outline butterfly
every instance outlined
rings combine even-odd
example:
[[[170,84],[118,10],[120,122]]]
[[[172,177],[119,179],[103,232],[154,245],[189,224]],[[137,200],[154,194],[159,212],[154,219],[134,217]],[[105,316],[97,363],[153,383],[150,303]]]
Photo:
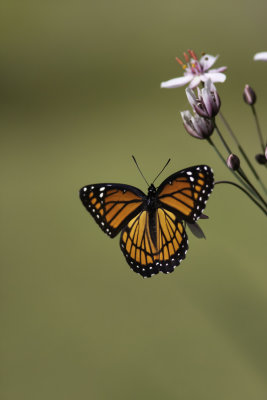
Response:
[[[211,168],[206,165],[198,165],[181,170],[171,175],[156,188],[153,183],[149,186],[147,195],[137,188],[126,184],[107,183],[84,186],[80,190],[80,198],[84,206],[94,218],[98,225],[109,237],[114,238],[121,231],[120,246],[128,264],[132,270],[144,277],[150,277],[160,272],[171,273],[185,257],[188,249],[188,240],[183,221],[194,224],[201,216],[214,185],[213,173]]]

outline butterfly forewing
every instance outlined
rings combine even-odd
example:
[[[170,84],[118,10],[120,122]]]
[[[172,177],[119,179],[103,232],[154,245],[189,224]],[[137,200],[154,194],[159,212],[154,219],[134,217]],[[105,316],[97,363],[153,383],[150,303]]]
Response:
[[[196,221],[201,215],[205,207],[208,198],[213,188],[214,184],[213,173],[210,167],[203,165],[196,166],[185,169],[174,174],[167,178],[159,187],[157,191],[159,201],[161,206],[171,211],[180,216],[180,218],[192,223]]]
[[[83,204],[93,217],[102,230],[111,237],[116,236],[120,231],[134,216],[140,212],[143,207],[143,201],[146,196],[143,192],[136,188],[128,185],[118,184],[97,184],[93,185],[84,186],[80,191],[80,197]]]
[[[155,209],[155,223],[156,241],[152,236],[150,219],[152,214],[145,210],[141,212],[133,218],[123,230],[121,236],[120,245],[128,263],[133,270],[145,277],[150,277],[160,271],[167,273],[172,272],[180,263],[185,257],[188,247],[187,236],[185,232],[184,227],[180,220],[171,212],[162,208]]]

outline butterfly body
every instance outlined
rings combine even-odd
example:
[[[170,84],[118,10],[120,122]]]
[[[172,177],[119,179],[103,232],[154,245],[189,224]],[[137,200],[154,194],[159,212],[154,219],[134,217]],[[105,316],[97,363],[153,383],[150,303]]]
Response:
[[[151,239],[155,247],[157,246],[157,232],[156,217],[157,209],[159,206],[159,204],[156,193],[156,189],[154,185],[152,184],[151,184],[148,189],[148,194],[146,197],[144,204],[144,210],[146,210],[148,214],[149,227],[149,231]]]
[[[80,197],[83,204],[93,217],[102,230],[112,238],[121,232],[120,247],[128,263],[133,270],[144,277],[150,277],[158,272],[169,273],[184,259],[188,248],[188,242],[183,221],[194,223],[201,215],[207,199],[213,188],[213,171],[207,166],[203,165],[188,168],[175,173],[164,180],[157,189],[152,183],[148,189],[147,195],[137,188],[129,185],[117,184],[98,184],[85,186],[80,191]]]

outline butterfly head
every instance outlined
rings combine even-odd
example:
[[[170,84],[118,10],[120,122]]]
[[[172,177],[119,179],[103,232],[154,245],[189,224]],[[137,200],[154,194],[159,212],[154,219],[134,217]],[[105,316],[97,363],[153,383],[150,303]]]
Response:
[[[151,196],[156,194],[156,189],[154,185],[152,184],[151,184],[148,189],[148,196]]]
[[[151,184],[148,189],[147,201],[147,205],[148,209],[153,210],[156,208],[157,201],[156,190],[155,186],[152,184]]]

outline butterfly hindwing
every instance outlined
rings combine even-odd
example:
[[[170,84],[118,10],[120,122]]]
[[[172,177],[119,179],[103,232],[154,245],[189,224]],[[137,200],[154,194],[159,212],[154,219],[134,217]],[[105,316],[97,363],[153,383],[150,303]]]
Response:
[[[120,184],[97,184],[85,186],[80,190],[80,198],[83,204],[93,217],[103,231],[112,238],[116,236],[120,231],[134,216],[140,212],[143,207],[143,202],[146,197],[142,191],[132,186]]]
[[[172,272],[180,263],[185,257],[188,247],[187,236],[183,225],[180,219],[175,216],[172,212],[162,208],[155,209],[155,216],[153,217],[145,210],[142,211],[131,220],[123,230],[121,235],[120,244],[122,251],[125,256],[128,263],[133,270],[145,277],[150,277],[160,271],[167,273]],[[156,234],[153,238],[153,228]],[[151,218],[154,220],[151,225]]]
[[[157,190],[158,199],[162,206],[180,216],[180,218],[188,222],[194,223],[201,215],[205,207],[208,198],[213,188],[214,184],[213,173],[210,167],[203,165],[195,166],[180,171],[170,176],[165,180],[162,183]]]

